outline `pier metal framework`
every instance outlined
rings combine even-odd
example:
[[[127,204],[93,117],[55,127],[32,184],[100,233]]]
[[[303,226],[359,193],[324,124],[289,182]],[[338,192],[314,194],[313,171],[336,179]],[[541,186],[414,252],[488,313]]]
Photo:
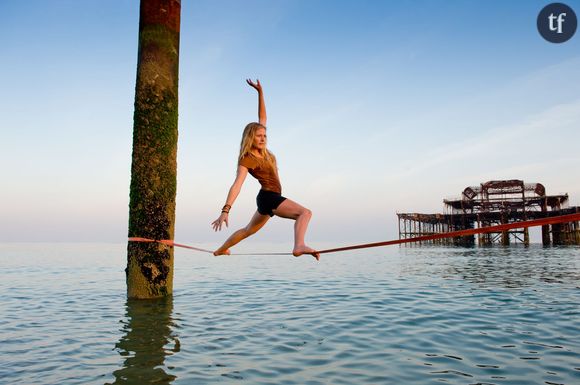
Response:
[[[569,207],[569,194],[553,195],[546,195],[546,188],[541,183],[525,183],[521,180],[501,180],[482,183],[478,186],[471,186],[464,189],[459,199],[444,199],[444,214],[398,213],[399,225],[399,238],[403,239],[452,231],[485,227],[562,215],[580,212],[580,207]],[[580,227],[578,222],[542,226],[542,241],[544,245],[580,244]],[[526,245],[530,244],[528,228],[522,228],[496,233],[478,234],[477,243],[481,245],[520,243]],[[463,237],[431,241],[427,243],[465,245],[474,245],[476,241],[475,236]]]

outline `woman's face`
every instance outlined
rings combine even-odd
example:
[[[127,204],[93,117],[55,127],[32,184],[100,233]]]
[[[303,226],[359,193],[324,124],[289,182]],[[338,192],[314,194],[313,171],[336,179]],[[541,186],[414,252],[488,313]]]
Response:
[[[266,148],[267,135],[266,134],[266,129],[262,128],[258,128],[255,133],[253,142],[253,146],[254,148],[262,150]]]

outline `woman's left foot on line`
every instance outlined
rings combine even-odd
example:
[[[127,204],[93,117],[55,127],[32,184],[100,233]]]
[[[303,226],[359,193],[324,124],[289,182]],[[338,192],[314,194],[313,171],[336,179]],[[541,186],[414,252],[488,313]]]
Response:
[[[307,254],[312,255],[318,262],[320,259],[320,254],[315,250],[306,246],[298,246],[300,247],[295,247],[292,253],[295,257],[301,256],[302,255]]]

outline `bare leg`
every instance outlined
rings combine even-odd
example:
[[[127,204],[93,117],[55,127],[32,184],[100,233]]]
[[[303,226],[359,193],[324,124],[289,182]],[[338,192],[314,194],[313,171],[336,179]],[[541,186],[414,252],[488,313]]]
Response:
[[[224,243],[221,247],[214,251],[214,256],[223,255],[229,255],[230,253],[229,248],[235,245],[244,239],[255,233],[263,227],[270,218],[268,215],[261,215],[257,210],[247,226],[234,232]]]
[[[309,254],[318,260],[320,259],[320,255],[313,249],[305,245],[304,237],[310,220],[313,213],[308,209],[289,199],[285,199],[273,212],[274,214],[281,217],[295,220],[294,229],[294,241],[293,256],[299,256],[305,254]]]

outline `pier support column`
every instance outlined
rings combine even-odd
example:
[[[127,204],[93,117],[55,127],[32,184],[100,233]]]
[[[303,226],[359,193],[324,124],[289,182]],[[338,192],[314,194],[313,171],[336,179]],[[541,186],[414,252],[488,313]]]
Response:
[[[550,237],[550,229],[549,225],[545,225],[543,226],[542,227],[542,242],[543,246],[550,246],[551,242]]]
[[[552,239],[553,245],[562,245],[563,243],[561,228],[561,224],[553,224],[552,226],[551,224],[552,230]]]
[[[501,236],[501,242],[503,246],[509,246],[510,242],[509,233],[509,231],[502,231]],[[508,222],[505,213],[502,213],[501,220],[501,224],[507,224]]]

